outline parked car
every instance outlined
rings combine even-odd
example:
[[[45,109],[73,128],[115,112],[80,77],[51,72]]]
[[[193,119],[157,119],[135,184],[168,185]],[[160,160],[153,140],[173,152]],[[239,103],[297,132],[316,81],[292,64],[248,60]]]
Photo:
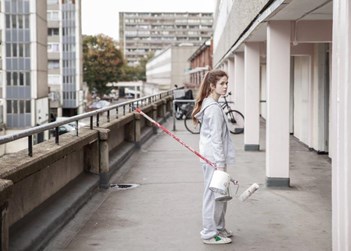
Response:
[[[87,126],[87,124],[79,121],[78,124],[78,128],[81,128]],[[57,116],[56,121],[63,121],[69,118],[70,117],[58,117]],[[66,125],[70,125],[70,126],[75,128],[76,130],[77,128],[77,126],[75,121],[73,122],[71,122]]]
[[[66,133],[75,131],[76,129],[75,127],[68,124],[64,124],[64,125],[59,126],[58,134],[61,135]],[[56,129],[52,129],[51,131],[51,135],[55,137],[56,135]]]
[[[94,101],[89,107],[90,110],[95,110],[107,107],[110,105],[110,102],[105,100],[97,100],[99,101]]]
[[[134,95],[130,93],[129,93],[125,95],[125,98],[128,99],[134,99]]]

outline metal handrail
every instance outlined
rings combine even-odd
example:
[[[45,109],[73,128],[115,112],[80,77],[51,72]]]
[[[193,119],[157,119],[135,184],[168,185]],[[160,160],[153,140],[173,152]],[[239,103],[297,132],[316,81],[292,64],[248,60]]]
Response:
[[[57,145],[59,142],[59,135],[58,130],[59,126],[74,122],[78,123],[78,121],[83,119],[90,118],[90,129],[94,129],[93,121],[93,117],[96,116],[96,127],[100,126],[99,125],[99,118],[101,113],[107,112],[107,120],[110,121],[110,111],[116,109],[116,114],[118,119],[118,108],[123,107],[123,115],[127,114],[126,113],[126,107],[128,107],[128,113],[132,112],[132,108],[135,106],[139,107],[153,102],[161,99],[166,96],[173,95],[173,91],[176,89],[170,89],[172,90],[162,92],[144,97],[116,104],[103,108],[98,109],[94,111],[87,112],[82,114],[70,117],[64,120],[41,125],[32,128],[26,129],[16,133],[2,136],[0,136],[0,145],[7,143],[26,137],[28,137],[28,155],[32,157],[32,136],[39,133],[54,129],[56,130],[55,137],[55,141]],[[78,136],[78,125],[76,130]]]

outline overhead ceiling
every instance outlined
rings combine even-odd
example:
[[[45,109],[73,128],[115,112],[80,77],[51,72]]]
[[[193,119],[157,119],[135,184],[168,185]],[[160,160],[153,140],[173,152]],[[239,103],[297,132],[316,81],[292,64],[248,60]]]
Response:
[[[332,0],[292,0],[288,1],[284,1],[280,6],[277,11],[273,12],[268,18],[262,21],[252,33],[248,37],[247,41],[266,41],[266,29],[267,27],[266,22],[272,20],[290,20],[294,21],[303,20],[332,20],[333,11],[332,10],[333,4]]]
[[[291,1],[286,1],[282,4],[284,7],[270,17],[269,20],[332,20],[332,12],[333,0],[293,0]]]

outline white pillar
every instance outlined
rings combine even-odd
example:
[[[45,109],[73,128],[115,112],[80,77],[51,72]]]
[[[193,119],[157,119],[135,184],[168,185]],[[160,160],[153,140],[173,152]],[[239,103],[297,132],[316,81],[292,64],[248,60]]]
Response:
[[[223,61],[223,71],[228,72],[228,61],[227,59],[224,63]]]
[[[266,166],[267,186],[290,186],[289,169],[289,118],[290,64],[290,21],[274,21],[268,23],[267,30],[267,112],[266,135]]]
[[[245,102],[244,97],[245,93],[244,84],[244,53],[240,52],[238,52],[234,54],[234,103],[235,101],[234,109],[235,109],[241,112],[245,117]]]
[[[245,56],[245,67],[244,71],[245,85],[245,105],[244,148],[247,151],[259,151],[259,127],[260,129],[259,120],[260,92],[260,43],[246,43],[244,48]]]
[[[233,58],[229,58],[228,61],[228,67],[227,71],[229,80],[228,79],[229,84],[228,85],[228,92],[230,92],[232,93],[231,97],[230,95],[228,101],[233,101],[234,99],[234,79],[234,60]]]
[[[351,98],[351,5],[349,0],[333,0],[333,29],[332,82],[332,110],[333,114],[332,118],[336,118],[333,126],[334,138],[333,143],[335,144],[332,163],[332,221],[333,251],[351,250]]]

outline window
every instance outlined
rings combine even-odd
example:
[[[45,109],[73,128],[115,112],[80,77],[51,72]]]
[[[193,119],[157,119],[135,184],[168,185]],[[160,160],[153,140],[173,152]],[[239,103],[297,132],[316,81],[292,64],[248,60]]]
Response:
[[[59,28],[49,28],[48,31],[48,36],[55,36],[59,35]]]
[[[59,21],[59,12],[57,11],[48,11],[47,14],[47,20],[50,21]]]
[[[57,0],[47,0],[47,4],[50,5],[55,5],[59,4],[59,1]]]
[[[30,74],[29,72],[19,71],[8,71],[6,77],[6,85],[9,86],[30,86]]]
[[[59,47],[59,43],[49,43],[48,46],[48,52],[58,52],[60,51]]]
[[[48,75],[48,84],[51,85],[59,85],[60,83],[60,75]]]
[[[30,72],[25,72],[25,85],[30,86],[31,85]]]
[[[30,100],[7,100],[7,114],[18,115],[18,114],[29,113],[31,112]]]
[[[23,86],[25,81],[24,78],[24,73],[23,72],[19,72],[19,85],[22,86]]]
[[[25,57],[30,57],[30,44],[28,43],[23,45],[25,46]]]
[[[48,69],[58,69],[60,68],[60,64],[59,60],[49,60],[48,63]]]
[[[6,56],[7,58],[16,57],[22,58],[26,57],[30,57],[30,44],[28,43],[25,44],[21,43],[6,43]]]
[[[12,76],[13,78],[13,85],[16,86],[18,85],[18,73],[17,72],[13,72]]]

